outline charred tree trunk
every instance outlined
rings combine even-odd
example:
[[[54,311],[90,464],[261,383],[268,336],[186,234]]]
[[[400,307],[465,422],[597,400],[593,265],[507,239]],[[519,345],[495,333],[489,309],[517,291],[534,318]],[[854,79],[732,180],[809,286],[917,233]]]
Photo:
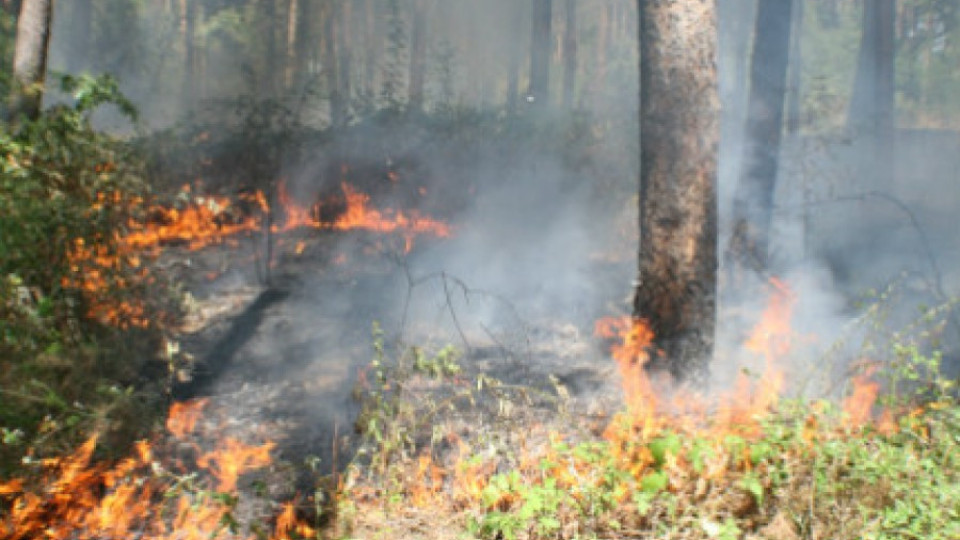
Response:
[[[714,2],[680,2],[660,0],[640,1],[640,106],[641,140],[639,272],[634,300],[634,316],[648,320],[656,334],[655,346],[664,352],[652,359],[651,369],[667,369],[676,379],[704,379],[712,352],[716,313],[717,223],[716,189],[719,118],[718,84],[716,66],[717,31]]]
[[[408,107],[410,111],[421,111],[423,107],[426,57],[427,49],[427,19],[426,0],[414,0],[413,10],[413,17],[411,37],[408,101]]]
[[[874,0],[863,4],[863,25],[858,65],[848,116],[848,129],[856,136],[861,136],[865,142],[863,170],[866,177],[874,179],[875,185],[881,189],[888,188],[892,182],[894,117],[894,76],[896,1],[892,0]]]
[[[14,93],[10,109],[11,117],[15,119],[21,115],[31,120],[39,118],[44,88],[53,10],[53,0],[23,0],[18,20],[13,65],[13,76],[15,83]]]
[[[551,38],[552,32],[552,0],[533,0],[530,78],[529,97],[533,99],[534,105],[541,110],[547,106],[549,97]]]
[[[787,68],[789,56],[792,1],[778,0],[760,0],[757,10],[756,27],[752,58],[743,164],[735,195],[732,236],[728,245],[731,267],[736,277],[744,269],[762,272],[768,267],[768,250],[774,191],[778,172],[783,123]]]
[[[573,106],[575,97],[576,81],[578,62],[577,23],[577,5],[576,0],[566,0],[565,9],[565,27],[563,44],[564,62],[563,102],[564,108],[569,109]]]

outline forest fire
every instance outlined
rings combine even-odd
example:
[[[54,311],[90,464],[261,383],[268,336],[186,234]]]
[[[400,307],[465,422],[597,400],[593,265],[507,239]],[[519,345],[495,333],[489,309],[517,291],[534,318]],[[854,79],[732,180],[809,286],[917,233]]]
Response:
[[[193,470],[179,471],[169,470],[164,455],[169,448],[161,444],[156,447],[145,441],[137,443],[134,455],[111,465],[92,460],[98,439],[91,438],[69,457],[48,461],[43,464],[45,473],[40,490],[27,489],[28,481],[16,480],[0,484],[0,499],[5,501],[9,511],[0,518],[0,536],[13,540],[40,538],[87,540],[113,538],[141,538],[147,540],[184,540],[222,538],[267,538],[266,534],[241,533],[235,522],[233,497],[239,480],[245,473],[271,465],[270,453],[274,444],[249,445],[229,438],[216,449],[203,453],[189,438],[205,401],[174,405],[170,412],[168,426],[177,443],[192,448],[197,455],[191,468],[215,480],[217,484],[206,487],[207,480],[193,478]],[[269,538],[273,540],[308,537],[314,534],[313,529],[296,518],[292,503],[284,504]]]
[[[412,249],[414,238],[419,235],[431,235],[443,238],[451,236],[452,230],[448,224],[422,215],[415,211],[379,210],[370,206],[370,197],[346,183],[341,184],[343,208],[333,216],[326,216],[321,210],[324,200],[310,206],[304,206],[291,197],[284,182],[279,182],[277,191],[275,210],[261,190],[244,196],[242,202],[257,211],[239,211],[231,200],[225,197],[197,197],[195,203],[181,210],[157,206],[150,208],[148,213],[153,217],[144,223],[129,222],[131,232],[123,236],[123,242],[131,248],[146,249],[171,244],[181,244],[193,251],[219,242],[238,234],[262,231],[265,217],[271,215],[271,233],[282,233],[301,228],[337,230],[366,230],[381,233],[399,233],[405,238],[407,251]],[[189,187],[184,186],[184,192],[189,194]]]
[[[279,182],[275,208],[271,207],[263,192],[258,191],[241,196],[240,205],[226,197],[208,196],[192,196],[190,186],[183,186],[181,195],[190,202],[181,208],[156,205],[145,207],[142,199],[115,193],[109,197],[100,193],[90,212],[97,213],[106,205],[126,205],[146,215],[145,219],[129,220],[123,233],[117,233],[113,247],[89,245],[79,238],[67,253],[73,275],[62,280],[62,287],[81,291],[89,302],[88,317],[119,328],[144,328],[152,324],[142,303],[134,299],[100,298],[105,290],[125,290],[135,284],[150,285],[153,281],[143,257],[156,256],[167,246],[183,246],[192,252],[218,243],[236,246],[240,236],[261,233],[269,218],[271,234],[281,234],[299,229],[339,231],[362,230],[380,234],[396,234],[402,238],[404,254],[411,251],[418,236],[450,237],[453,232],[450,225],[412,210],[380,210],[371,206],[370,197],[346,183],[341,184],[341,196],[336,197],[334,213],[324,210],[329,201],[321,201],[310,207],[300,204],[289,195],[285,183]],[[300,239],[292,250],[298,255],[304,252],[307,244]]]

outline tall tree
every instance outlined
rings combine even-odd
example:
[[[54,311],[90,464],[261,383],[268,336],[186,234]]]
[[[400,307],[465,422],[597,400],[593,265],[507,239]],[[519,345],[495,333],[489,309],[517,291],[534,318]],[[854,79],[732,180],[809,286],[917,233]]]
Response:
[[[23,0],[17,24],[13,69],[13,77],[16,85],[10,111],[13,118],[23,115],[29,119],[36,119],[39,115],[43,96],[53,11],[53,0]]]
[[[896,0],[873,0],[864,2],[863,9],[861,42],[853,93],[848,113],[848,129],[866,142],[863,163],[865,176],[873,178],[882,188],[890,185],[892,170],[894,119],[894,76]]]
[[[565,7],[565,23],[563,44],[564,64],[563,97],[563,106],[568,109],[573,106],[576,86],[576,76],[578,64],[577,16],[577,5],[576,0],[566,0]]]
[[[778,172],[783,123],[787,69],[789,57],[792,1],[780,0],[760,0],[757,11],[748,102],[746,136],[742,169],[735,193],[733,227],[729,247],[730,263],[736,273],[745,268],[760,271],[767,268],[769,237],[775,184]]]
[[[680,2],[668,0],[640,0],[640,95],[641,161],[639,211],[640,233],[639,270],[634,300],[634,315],[648,320],[656,335],[655,345],[664,353],[654,357],[652,368],[668,369],[677,379],[705,377],[713,348],[716,313],[717,223],[716,181],[719,128],[719,103],[716,65],[717,33],[715,2]]]
[[[549,99],[549,94],[552,24],[552,0],[533,0],[531,49],[530,62],[530,81],[529,94],[538,108],[546,107]]]

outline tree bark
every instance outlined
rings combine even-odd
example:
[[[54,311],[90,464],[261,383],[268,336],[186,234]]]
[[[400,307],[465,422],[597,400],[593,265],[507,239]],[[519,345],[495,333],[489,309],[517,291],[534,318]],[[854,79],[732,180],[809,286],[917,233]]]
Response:
[[[53,0],[23,0],[17,25],[13,67],[13,77],[16,82],[10,112],[13,119],[22,115],[31,120],[39,118],[44,88],[50,38],[53,9]]]
[[[422,111],[424,96],[425,68],[427,49],[427,17],[426,0],[413,0],[413,18],[411,38],[408,98],[408,108],[412,111]]]
[[[530,84],[528,97],[533,99],[535,107],[542,109],[546,107],[549,99],[550,61],[552,26],[552,0],[533,0],[531,52],[530,79]]]
[[[576,0],[566,0],[565,7],[565,25],[563,46],[564,62],[563,104],[565,109],[569,109],[573,107],[575,96],[578,61],[577,22],[577,5]]]
[[[752,58],[743,167],[735,193],[733,225],[729,247],[730,263],[735,276],[745,269],[761,272],[768,267],[769,232],[772,216],[773,197],[779,166],[779,156],[782,138],[787,68],[789,57],[792,1],[778,0],[760,0],[757,10],[756,27]]]
[[[716,314],[717,222],[716,186],[719,119],[718,84],[716,66],[717,28],[714,2],[680,2],[664,0],[640,0],[640,94],[641,162],[639,208],[640,233],[639,270],[634,300],[634,317],[647,319],[656,335],[655,344],[662,354],[654,355],[650,369],[667,369],[677,379],[704,379],[712,352]]]

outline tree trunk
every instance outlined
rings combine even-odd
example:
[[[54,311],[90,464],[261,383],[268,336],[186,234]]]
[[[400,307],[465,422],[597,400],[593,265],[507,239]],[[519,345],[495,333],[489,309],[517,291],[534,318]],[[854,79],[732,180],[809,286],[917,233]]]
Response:
[[[743,167],[735,193],[732,235],[728,246],[732,271],[737,277],[744,268],[762,272],[768,265],[769,234],[775,185],[778,172],[783,123],[787,68],[789,56],[792,1],[778,0],[759,0],[751,67],[750,89],[748,101],[746,136],[744,147]]]
[[[348,0],[342,4],[342,9],[337,15],[337,22],[338,30],[336,38],[338,60],[337,65],[338,70],[337,81],[339,85],[340,110],[341,123],[347,123],[351,104],[352,92],[352,50],[350,39],[352,32],[349,25],[352,19],[352,2]]]
[[[552,26],[552,0],[533,0],[531,52],[530,79],[530,85],[528,97],[533,99],[534,104],[539,110],[546,107],[549,99],[550,61]]]
[[[792,0],[793,4],[792,9],[791,41],[789,57],[789,73],[786,128],[787,135],[795,135],[799,133],[801,121],[802,83],[802,70],[803,66],[802,47],[802,34],[804,14],[803,0]]]
[[[520,73],[521,55],[515,50],[511,49],[508,61],[508,75],[507,98],[506,102],[508,111],[512,113],[516,113],[518,109],[520,86]],[[511,35],[515,36],[519,40],[523,30],[524,17],[522,16],[519,2],[512,5],[511,18],[512,22],[511,29]]]
[[[426,57],[427,51],[427,17],[426,0],[414,0],[410,55],[409,85],[408,94],[408,106],[410,111],[419,111],[423,108]]]
[[[863,25],[857,71],[848,116],[848,129],[856,136],[861,136],[865,142],[863,172],[865,177],[875,179],[876,188],[887,190],[892,182],[894,115],[894,77],[896,0],[874,0],[863,3]]]
[[[341,92],[339,57],[337,48],[338,18],[337,0],[331,0],[324,8],[324,51],[325,61],[323,62],[326,73],[327,86],[329,94],[330,118],[331,125],[341,126],[345,119],[345,109]]]
[[[716,184],[719,119],[718,84],[716,66],[717,31],[714,2],[682,2],[659,0],[640,0],[640,95],[641,161],[639,209],[640,233],[639,271],[634,300],[634,316],[648,320],[656,335],[655,346],[664,353],[653,357],[650,369],[667,369],[676,379],[705,378],[713,347],[716,312],[717,224]]]
[[[11,117],[15,119],[22,115],[31,120],[38,119],[43,95],[50,38],[53,7],[53,0],[23,0],[17,25],[13,67],[13,75],[16,85],[10,111]]]
[[[284,80],[284,87],[288,92],[292,90],[296,82],[298,32],[302,26],[299,22],[300,8],[298,0],[289,0],[288,4],[286,36],[286,56]]]
[[[563,104],[565,109],[569,109],[573,107],[575,96],[576,78],[578,63],[577,20],[577,5],[576,0],[566,0],[565,9],[565,29],[564,34],[563,49],[565,65],[564,69],[563,98]]]

